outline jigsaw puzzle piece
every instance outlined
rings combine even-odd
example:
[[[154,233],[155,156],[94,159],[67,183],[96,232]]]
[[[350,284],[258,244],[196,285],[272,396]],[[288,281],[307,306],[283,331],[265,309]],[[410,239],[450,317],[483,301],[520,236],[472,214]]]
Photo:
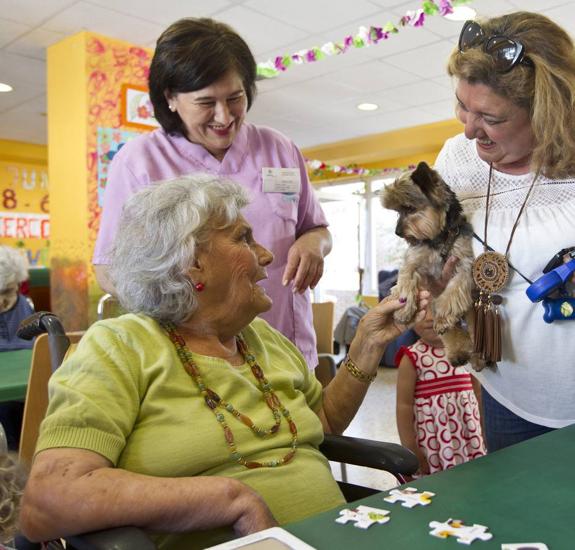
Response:
[[[392,503],[401,502],[403,507],[412,508],[417,505],[425,506],[431,504],[431,498],[436,494],[431,492],[426,491],[419,493],[416,488],[410,487],[403,489],[395,489],[390,491],[390,495],[384,498],[384,501]]]
[[[345,524],[349,522],[354,522],[354,526],[359,528],[366,529],[375,523],[382,524],[386,523],[390,520],[389,511],[361,505],[353,509],[344,509],[340,511],[340,517],[336,518],[336,523]]]
[[[465,525],[459,520],[450,519],[445,522],[431,521],[428,526],[432,528],[430,535],[441,538],[446,538],[450,536],[456,537],[458,542],[464,544],[469,545],[476,540],[481,540],[486,541],[491,539],[493,535],[487,532],[488,527],[482,525],[476,524],[469,526]]]

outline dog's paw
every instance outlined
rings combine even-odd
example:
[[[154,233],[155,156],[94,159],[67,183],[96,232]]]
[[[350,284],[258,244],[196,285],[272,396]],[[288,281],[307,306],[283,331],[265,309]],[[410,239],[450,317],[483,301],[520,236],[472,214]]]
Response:
[[[456,327],[440,337],[445,345],[447,360],[455,367],[463,365],[469,362],[473,354],[473,344],[468,332],[458,327]]]
[[[442,295],[436,298],[435,298],[432,304],[432,310],[434,321],[434,330],[440,334],[456,326],[462,315],[459,309],[453,307],[453,303]]]
[[[433,327],[435,332],[439,335],[443,334],[454,327],[457,323],[457,319],[450,316],[442,316],[437,314],[434,316]]]
[[[469,362],[471,358],[471,354],[466,350],[455,350],[447,353],[447,358],[449,362],[450,362],[452,366],[456,367],[464,365]]]
[[[413,321],[417,311],[417,302],[413,299],[407,298],[405,305],[394,313],[394,318],[397,322],[401,324],[406,325]]]
[[[472,353],[469,362],[471,365],[474,371],[479,372],[483,370],[487,365],[486,360],[482,359],[479,353]]]

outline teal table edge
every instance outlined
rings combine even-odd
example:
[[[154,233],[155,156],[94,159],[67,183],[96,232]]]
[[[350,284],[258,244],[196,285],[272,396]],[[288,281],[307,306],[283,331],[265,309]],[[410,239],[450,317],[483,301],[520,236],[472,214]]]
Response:
[[[32,349],[24,349],[22,350],[16,350],[0,351],[0,402],[19,400],[23,400],[25,398],[31,362]]]
[[[575,469],[573,465],[575,454],[575,424],[546,434],[445,471],[405,484],[421,491],[430,491],[436,494],[430,505],[405,508],[398,503],[387,503],[382,499],[390,493],[386,491],[351,504],[345,505],[305,520],[284,526],[285,529],[317,549],[415,549],[424,548],[449,550],[467,548],[454,538],[441,539],[429,535],[429,521],[445,522],[450,518],[462,520],[466,524],[478,524],[487,526],[494,537],[489,541],[476,540],[472,545],[475,550],[501,549],[502,543],[516,543],[543,542],[552,550],[572,550],[575,546]],[[351,525],[334,523],[341,509],[354,507],[360,504],[388,510],[392,519],[386,524],[372,526],[365,531]]]

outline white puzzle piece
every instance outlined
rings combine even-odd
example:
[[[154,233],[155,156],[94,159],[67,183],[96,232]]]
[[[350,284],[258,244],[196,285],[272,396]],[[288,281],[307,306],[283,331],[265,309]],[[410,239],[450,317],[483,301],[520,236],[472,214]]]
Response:
[[[390,491],[390,496],[385,497],[384,501],[391,503],[402,502],[402,507],[412,508],[417,505],[425,506],[431,504],[431,497],[435,496],[435,493],[426,491],[418,493],[416,488],[412,487],[402,489],[394,489]]]
[[[366,529],[375,523],[382,524],[386,523],[391,519],[388,517],[389,511],[361,505],[353,509],[344,509],[340,511],[340,516],[335,521],[338,523],[344,524],[353,521],[355,527]]]
[[[430,535],[441,538],[446,538],[449,536],[457,537],[457,542],[464,544],[469,545],[476,540],[481,540],[486,541],[491,539],[493,535],[487,532],[488,527],[482,525],[474,524],[470,526],[465,525],[459,520],[450,519],[445,522],[431,521],[428,526],[432,528]]]

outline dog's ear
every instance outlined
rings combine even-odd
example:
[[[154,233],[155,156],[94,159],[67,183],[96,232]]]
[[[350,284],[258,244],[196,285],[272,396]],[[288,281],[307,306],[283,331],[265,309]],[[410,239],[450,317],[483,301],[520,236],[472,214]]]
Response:
[[[421,190],[426,196],[430,195],[435,184],[437,179],[435,174],[431,168],[429,167],[427,163],[422,161],[417,165],[416,169],[412,172],[411,177],[413,181]]]

